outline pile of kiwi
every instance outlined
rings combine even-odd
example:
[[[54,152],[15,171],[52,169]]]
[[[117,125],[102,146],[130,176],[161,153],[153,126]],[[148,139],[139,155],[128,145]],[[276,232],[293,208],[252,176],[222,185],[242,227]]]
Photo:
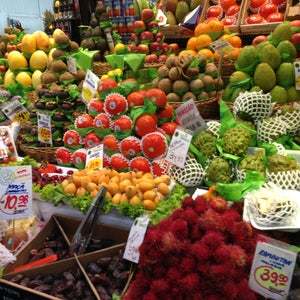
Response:
[[[202,57],[195,57],[191,55],[187,55],[181,57],[173,55],[168,58],[165,64],[158,69],[159,78],[154,80],[154,85],[162,90],[166,93],[169,102],[180,102],[192,99],[195,101],[204,101],[215,96],[217,91],[220,91],[223,87],[223,82],[218,73],[218,69],[214,63],[208,62]]]

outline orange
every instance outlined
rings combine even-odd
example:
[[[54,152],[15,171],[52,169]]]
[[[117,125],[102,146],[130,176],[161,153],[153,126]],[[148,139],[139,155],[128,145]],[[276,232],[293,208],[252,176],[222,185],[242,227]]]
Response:
[[[199,50],[203,48],[208,47],[212,42],[212,40],[210,36],[206,34],[203,34],[197,37],[196,49]]]
[[[194,32],[195,36],[198,36],[202,34],[208,33],[209,29],[209,27],[207,23],[199,23],[196,27]]]
[[[202,56],[206,58],[206,59],[210,59],[214,58],[214,54],[211,50],[207,49],[201,49],[198,53],[199,56]]]
[[[212,20],[208,22],[209,32],[223,32],[224,28],[224,26],[222,22],[216,19],[212,19]]]
[[[193,37],[189,39],[187,43],[187,47],[185,47],[189,50],[196,50],[197,48],[197,44],[198,42],[197,37]]]
[[[228,58],[232,60],[237,60],[240,54],[241,50],[241,48],[234,48],[228,53],[227,58]]]
[[[179,57],[179,58],[190,55],[195,56],[196,56],[197,52],[193,50],[184,50],[180,52]]]
[[[234,47],[237,48],[241,48],[242,46],[242,41],[240,37],[238,36],[231,36],[228,38],[228,42]]]

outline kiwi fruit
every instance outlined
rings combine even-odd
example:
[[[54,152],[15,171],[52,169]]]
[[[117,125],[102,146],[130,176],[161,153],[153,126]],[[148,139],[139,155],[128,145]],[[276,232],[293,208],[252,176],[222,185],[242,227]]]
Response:
[[[167,96],[168,103],[169,102],[180,102],[181,100],[181,98],[175,93],[169,93]]]
[[[65,53],[64,51],[60,49],[55,49],[57,50],[53,51],[52,55],[53,59],[57,59],[62,56],[66,54]]]
[[[165,78],[169,76],[169,70],[167,66],[165,65],[161,66],[158,70],[159,78]]]
[[[56,76],[53,72],[47,71],[43,73],[41,77],[41,80],[43,84],[49,84],[57,81],[57,77]]]
[[[82,40],[81,45],[82,48],[90,49],[94,49],[95,48],[95,44],[93,40],[90,38]]]
[[[217,78],[218,76],[218,70],[214,63],[207,63],[205,70],[205,72],[206,74],[212,76],[210,77]]]
[[[181,77],[181,69],[177,67],[172,67],[169,72],[168,74],[169,78],[173,81],[179,80]]]
[[[197,98],[198,101],[204,101],[209,99],[209,96],[207,92],[204,91],[200,93]]]
[[[152,82],[152,86],[153,88],[157,88],[158,86],[158,84],[160,80],[159,78],[155,78]]]
[[[173,83],[173,92],[181,96],[182,96],[189,91],[189,85],[186,81],[180,80],[178,80]]]
[[[62,46],[65,47],[69,46],[70,41],[68,37],[66,37],[68,36],[64,34],[60,34],[56,36],[55,37],[55,42],[58,46]]]
[[[61,75],[60,75],[59,79],[61,82],[64,81],[74,80],[75,78],[72,74],[68,72],[65,72]]]
[[[162,79],[158,82],[158,88],[162,90],[167,94],[171,92],[172,90],[172,83],[170,79],[166,78]]]
[[[75,75],[76,80],[79,81],[84,80],[86,75],[86,72],[83,70],[78,70],[76,74]]]
[[[215,84],[214,80],[211,76],[207,75],[205,75],[202,79],[206,91],[209,92],[214,88]]]
[[[173,67],[175,67],[179,65],[179,58],[176,56],[169,56],[167,60],[166,61],[165,65],[170,69]]]
[[[223,88],[224,84],[224,83],[222,78],[216,78],[215,80],[214,78],[214,83],[217,89],[220,90]]]
[[[197,98],[196,97],[192,92],[187,92],[187,94],[186,92],[182,98],[182,101],[187,101],[192,99],[192,100],[196,101]]]
[[[61,60],[55,60],[57,61],[53,61],[51,65],[51,71],[55,73],[59,73],[63,72],[67,70],[67,65]]]
[[[71,51],[77,51],[79,48],[79,46],[77,42],[73,41],[70,42],[70,47]]]
[[[190,87],[191,92],[195,94],[196,95],[200,94],[204,86],[204,85],[201,79],[196,79],[192,81],[191,80]]]

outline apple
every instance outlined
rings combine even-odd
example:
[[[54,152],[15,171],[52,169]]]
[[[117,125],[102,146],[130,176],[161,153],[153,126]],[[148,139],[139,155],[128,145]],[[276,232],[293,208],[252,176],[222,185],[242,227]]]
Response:
[[[261,6],[265,4],[267,0],[251,0],[250,3],[250,8],[251,12],[252,12],[256,14]]]
[[[149,22],[147,25],[147,29],[151,31],[157,30],[159,26],[158,23],[159,22],[153,21]]]
[[[236,18],[233,16],[227,16],[225,17],[224,17],[222,21],[224,26],[230,26],[235,24],[236,22]]]
[[[170,45],[169,43],[169,48],[171,52],[171,53],[175,53],[176,54],[179,50],[179,45],[176,43],[171,43]]]
[[[220,18],[222,16],[223,12],[223,10],[221,6],[212,6],[208,8],[206,16],[208,18]]]
[[[300,31],[300,20],[295,20],[290,22],[291,28],[293,33],[299,33]]]
[[[136,34],[135,33],[131,33],[130,38],[130,42],[135,43],[135,45],[138,41],[138,38]]]
[[[129,52],[133,53],[137,53],[138,51],[138,49],[136,45],[134,44],[129,44],[128,47]]]
[[[282,13],[278,12],[277,13],[273,13],[268,16],[267,18],[267,22],[273,23],[276,22],[282,22],[284,21],[284,17]]]
[[[284,0],[271,0],[271,4],[272,3],[280,8],[282,5],[282,7],[287,4],[285,3],[288,1]]]
[[[155,37],[156,41],[159,42],[163,42],[164,38],[164,34],[162,32],[158,32]]]
[[[160,55],[158,59],[158,62],[161,63],[165,63],[168,57],[166,56],[168,55],[162,54],[164,55]]]
[[[151,55],[147,55],[145,58],[145,63],[151,64],[152,63],[157,63],[158,61],[158,56],[155,54],[149,54]]]
[[[230,6],[226,12],[226,16],[234,16],[238,14],[240,10],[240,6],[236,4],[231,6]]]
[[[151,53],[157,53],[155,54],[160,55],[163,49],[161,44],[157,42],[152,42],[154,43],[150,44],[150,49]]]
[[[134,22],[133,25],[134,32],[138,34],[144,31],[145,31],[145,25],[144,21],[138,20]]]
[[[291,38],[291,42],[293,43],[297,50],[298,51],[300,51],[300,33],[294,33]]]
[[[259,24],[264,22],[264,18],[260,15],[256,14],[255,14],[248,16],[246,19],[246,24]]]
[[[155,16],[153,10],[149,8],[144,9],[142,10],[141,19],[146,23],[147,23],[153,20]]]
[[[261,6],[259,10],[259,14],[264,18],[266,18],[271,14],[278,12],[277,6],[271,3],[267,3],[262,6]]]
[[[267,40],[267,36],[263,35],[258,35],[260,36],[255,37],[252,42],[252,45],[256,46],[261,43]]]
[[[163,43],[162,45],[162,49],[164,53],[168,53],[170,49],[168,44],[167,43]]]
[[[145,31],[140,34],[140,39],[142,43],[149,43],[153,41],[154,40],[154,36],[152,32],[148,31]]]
[[[137,46],[137,51],[140,53],[146,54],[149,53],[149,49],[148,45],[142,44],[141,44]]]

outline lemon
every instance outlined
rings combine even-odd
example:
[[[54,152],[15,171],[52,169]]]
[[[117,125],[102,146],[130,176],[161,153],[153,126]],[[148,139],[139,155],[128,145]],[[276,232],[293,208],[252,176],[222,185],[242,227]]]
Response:
[[[109,78],[109,76],[105,74],[106,75],[102,75],[101,80],[104,80]]]
[[[120,43],[116,44],[116,45],[114,49],[114,52],[117,54],[125,54],[127,52],[127,48],[124,44]]]
[[[108,72],[107,75],[108,77],[113,78],[115,75],[114,71],[112,70]]]
[[[114,74],[117,76],[122,76],[123,72],[122,69],[118,68],[114,70]]]

